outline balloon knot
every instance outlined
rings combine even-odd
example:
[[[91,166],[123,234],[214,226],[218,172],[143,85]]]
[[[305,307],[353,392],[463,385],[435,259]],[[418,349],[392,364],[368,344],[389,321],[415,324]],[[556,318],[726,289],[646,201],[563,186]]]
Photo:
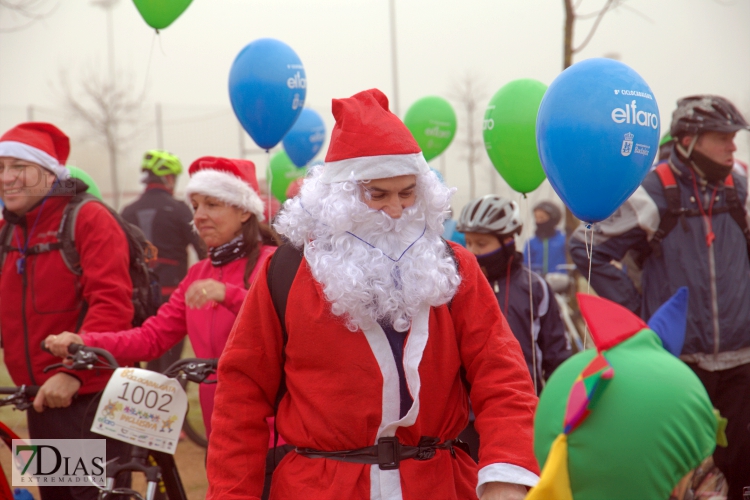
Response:
[[[526,193],[522,193],[523,199],[527,199],[527,195]]]
[[[588,222],[585,226],[585,227],[587,230],[592,228],[592,225],[589,223]]]
[[[160,32],[159,29],[155,29],[156,34],[159,35]]]

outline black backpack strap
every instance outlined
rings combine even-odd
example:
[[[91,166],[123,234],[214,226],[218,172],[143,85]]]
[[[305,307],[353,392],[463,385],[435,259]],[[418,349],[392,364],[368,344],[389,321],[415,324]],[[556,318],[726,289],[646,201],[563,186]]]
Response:
[[[76,194],[68,203],[65,207],[58,231],[58,247],[63,261],[68,269],[77,276],[82,276],[83,272],[80,261],[80,255],[77,250],[75,244],[75,230],[77,217],[82,207],[89,202],[99,202],[99,199],[85,192]],[[81,328],[88,310],[88,304],[84,299],[75,328],[74,332],[79,332]]]
[[[78,215],[83,206],[90,202],[100,202],[99,199],[87,193],[79,193],[73,197],[65,207],[58,231],[58,239],[60,246],[61,255],[66,266],[71,272],[80,277],[83,271],[80,262],[80,256],[75,245],[75,228]]]
[[[11,249],[11,242],[13,234],[15,228],[15,224],[12,224],[6,221],[6,224],[0,230],[0,272],[1,274],[8,253]]]
[[[288,333],[286,329],[285,318],[289,292],[303,258],[303,251],[286,242],[276,250],[271,258],[267,278],[267,283],[274,307],[280,323],[282,332],[281,373],[279,386],[274,403],[274,434],[273,467],[276,468],[276,450],[278,443],[278,435],[276,423],[277,414],[280,403],[286,392],[285,373],[284,369],[285,361],[285,349],[288,339]]]
[[[748,227],[747,214],[745,209],[740,201],[736,191],[731,172],[725,181],[725,195],[730,215],[735,221],[742,231],[746,241],[748,256],[750,260],[750,227]]]

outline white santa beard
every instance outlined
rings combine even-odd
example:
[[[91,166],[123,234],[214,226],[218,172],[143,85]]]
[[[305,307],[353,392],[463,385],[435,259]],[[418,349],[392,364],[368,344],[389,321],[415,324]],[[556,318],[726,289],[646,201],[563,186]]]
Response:
[[[423,304],[435,306],[447,303],[455,292],[458,282],[455,264],[440,236],[427,228],[424,215],[416,206],[404,211],[401,219],[392,219],[382,212],[370,210],[366,213],[358,213],[355,230],[317,238],[307,247],[305,255],[314,277],[321,285],[334,315],[345,316],[349,329],[354,330],[378,321],[390,322],[397,331],[404,331],[409,328],[411,320]]]
[[[312,169],[305,180],[298,196],[286,202],[274,225],[277,231],[298,247],[305,245],[305,257],[314,277],[322,286],[334,314],[344,317],[349,329],[353,331],[378,321],[390,322],[399,332],[406,330],[418,309],[425,304],[435,306],[447,303],[454,295],[460,283],[455,261],[441,238],[443,230],[442,224],[449,207],[450,197],[456,189],[445,187],[432,171],[417,175],[416,204],[406,210],[400,219],[392,219],[385,214],[371,209],[359,199],[361,191],[356,181],[320,183],[323,166]],[[396,264],[384,254],[396,260],[408,249]],[[372,248],[362,240],[378,248]]]

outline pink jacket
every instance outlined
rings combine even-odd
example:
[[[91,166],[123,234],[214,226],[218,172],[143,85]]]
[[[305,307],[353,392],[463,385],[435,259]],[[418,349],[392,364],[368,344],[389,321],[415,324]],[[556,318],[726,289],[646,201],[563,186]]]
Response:
[[[243,258],[215,268],[207,258],[192,266],[167,303],[161,306],[157,315],[150,318],[140,327],[118,332],[95,333],[91,332],[80,335],[86,345],[105,349],[114,355],[121,364],[154,359],[162,355],[187,334],[197,358],[220,358],[233,325],[247,293],[242,283],[247,259]],[[193,282],[205,279],[213,279],[226,284],[226,297],[221,304],[212,302],[199,309],[188,308],[185,303],[185,293]],[[215,384],[200,384],[200,399],[207,437],[211,430],[211,418],[214,404]],[[264,245],[249,280],[251,284],[259,270],[277,248]]]

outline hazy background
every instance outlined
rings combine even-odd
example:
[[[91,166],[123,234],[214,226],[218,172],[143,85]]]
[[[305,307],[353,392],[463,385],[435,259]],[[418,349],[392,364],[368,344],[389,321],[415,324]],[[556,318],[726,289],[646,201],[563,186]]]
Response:
[[[273,37],[288,43],[299,55],[307,71],[308,89],[306,105],[321,113],[331,134],[330,100],[376,86],[393,98],[388,0],[194,0],[180,18],[158,35],[147,26],[130,0],[120,0],[112,9],[113,62],[118,81],[140,105],[134,127],[122,127],[128,138],[119,157],[119,182],[126,203],[140,192],[139,163],[143,151],[157,146],[157,102],[161,107],[161,145],[180,157],[186,166],[199,155],[244,156],[257,163],[259,177],[264,178],[266,159],[239,126],[230,108],[227,86],[228,72],[235,57],[246,44],[260,37]],[[415,100],[430,94],[446,97],[453,103],[459,118],[458,139],[465,139],[466,121],[454,90],[468,78],[485,93],[477,93],[481,103],[475,119],[476,139],[481,141],[481,120],[487,101],[500,87],[516,78],[535,78],[549,85],[562,68],[564,0],[395,0],[400,117]],[[677,98],[694,93],[717,93],[731,99],[746,115],[750,115],[750,0],[629,0],[604,17],[593,39],[573,60],[605,56],[616,57],[639,72],[650,85],[659,105],[662,124],[667,125]],[[0,0],[0,130],[30,118],[57,123],[74,140],[70,162],[90,172],[107,198],[112,196],[107,151],[85,124],[71,116],[65,106],[61,72],[66,71],[70,93],[79,93],[82,83],[109,76],[107,12],[88,0],[34,0],[43,19],[29,20],[3,6]],[[458,191],[453,205],[457,211],[469,200],[469,186],[464,148],[455,140],[446,153],[432,163]],[[495,191],[518,199],[494,170],[482,150],[475,196]],[[740,160],[749,161],[750,134],[742,131],[737,140]],[[577,22],[575,39],[578,46],[591,28],[591,19]],[[582,0],[579,13],[596,12],[605,0]],[[554,195],[547,182],[530,196],[531,202]],[[184,175],[177,188],[185,186]]]

